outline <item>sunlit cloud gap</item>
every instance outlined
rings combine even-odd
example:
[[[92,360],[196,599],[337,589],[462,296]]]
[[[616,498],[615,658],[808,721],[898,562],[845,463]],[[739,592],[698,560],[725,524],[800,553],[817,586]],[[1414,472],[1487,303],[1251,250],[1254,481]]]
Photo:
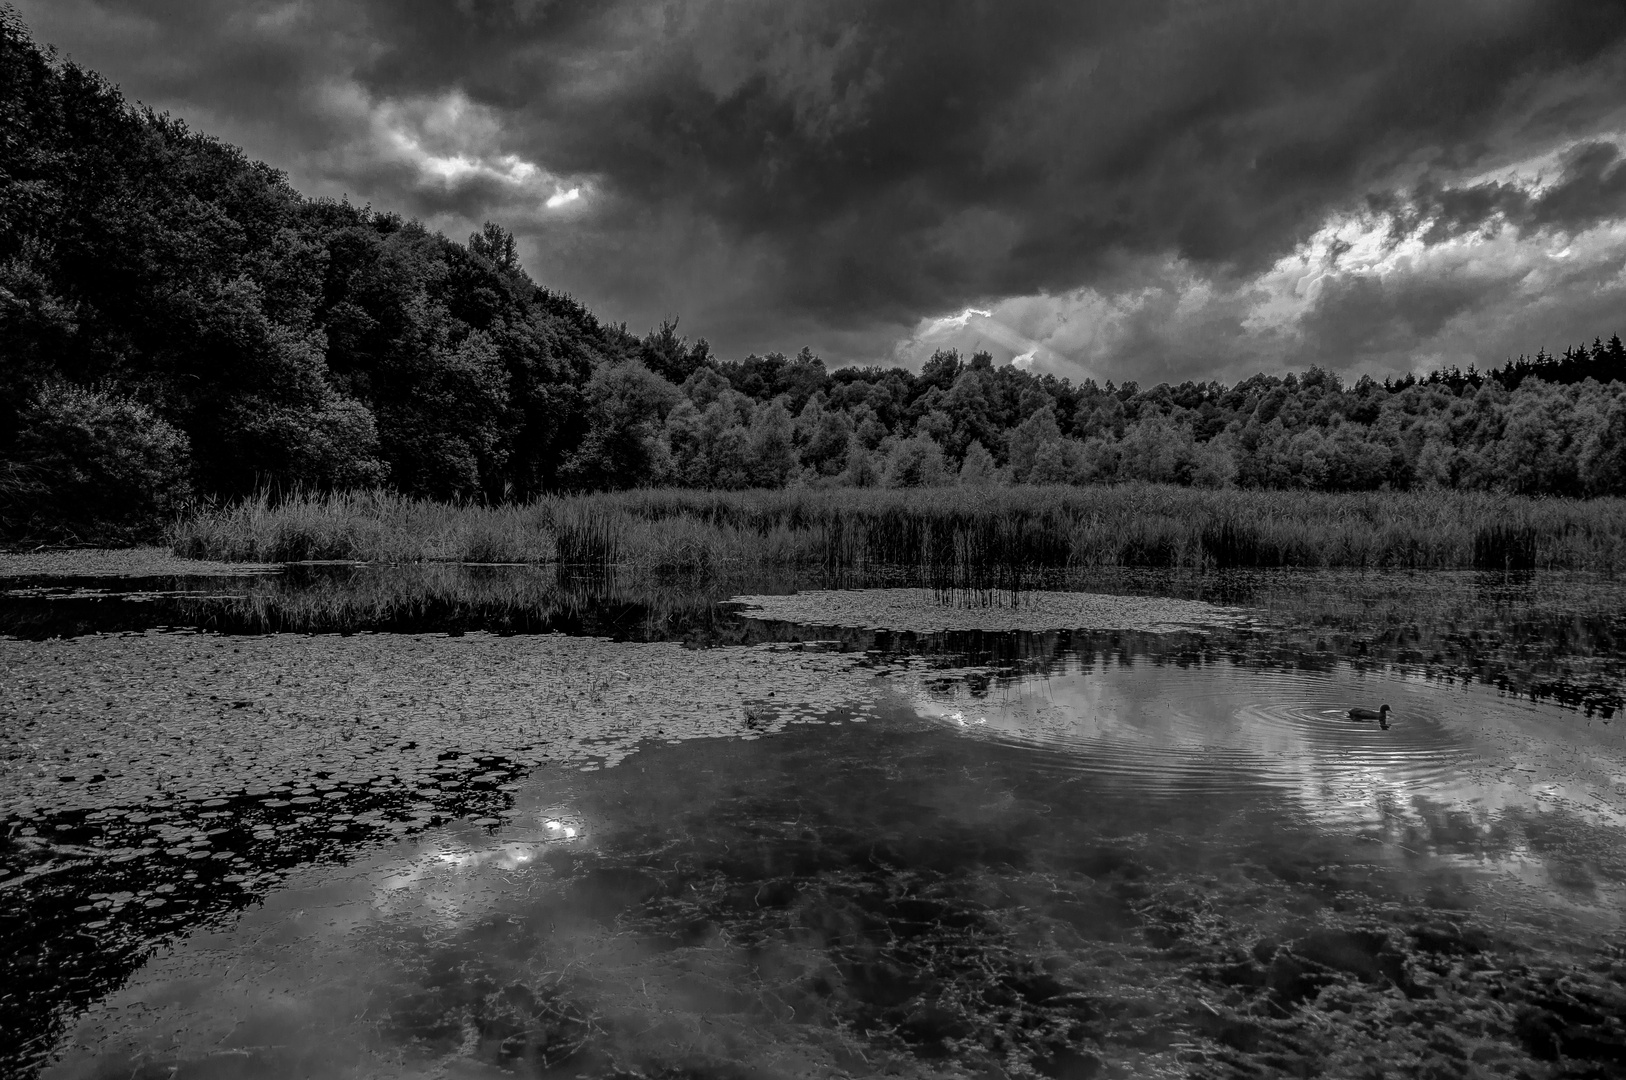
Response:
[[[557,191],[545,200],[545,206],[549,209],[556,209],[578,201],[582,195],[579,187],[573,187],[567,190]]]
[[[996,360],[1012,363],[1027,370],[1037,364],[1043,368],[1066,368],[1075,372],[1079,367],[1078,363],[1031,336],[1020,332],[990,309],[966,308],[957,314],[924,320],[913,336],[898,345],[895,356],[901,360],[920,359],[939,349],[957,348],[964,355],[986,350],[995,355]],[[1093,377],[1093,372],[1083,371],[1081,377]]]
[[[562,179],[526,157],[497,149],[504,127],[494,112],[455,90],[437,97],[365,102],[364,107],[370,116],[375,142],[387,156],[410,165],[424,180],[450,187],[477,180],[494,182],[507,187],[540,195],[551,210],[581,198],[580,185],[567,185]]]
[[[955,315],[933,320],[934,329],[943,329],[966,326],[973,317],[991,318],[991,311],[974,308],[968,308]]]

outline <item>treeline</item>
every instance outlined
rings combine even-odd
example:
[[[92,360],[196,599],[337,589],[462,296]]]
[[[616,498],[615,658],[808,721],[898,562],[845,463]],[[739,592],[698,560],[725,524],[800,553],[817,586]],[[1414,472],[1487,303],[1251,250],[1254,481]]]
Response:
[[[1511,390],[1491,375],[1453,383],[1451,372],[1382,383],[1364,377],[1351,387],[1320,369],[1283,377],[1260,375],[1228,387],[1216,382],[1157,386],[1077,384],[994,364],[986,353],[964,360],[954,352],[939,352],[918,375],[895,369],[843,369],[827,374],[814,357],[768,357],[706,366],[657,399],[645,420],[638,482],[727,489],[799,482],[903,487],[947,483],[1081,484],[1144,481],[1204,486],[1349,491],[1441,487],[1535,495],[1585,496],[1626,493],[1626,361],[1618,336],[1603,346],[1608,381],[1557,382],[1518,374]]]
[[[107,82],[35,45],[15,16],[0,10],[0,530],[14,538],[146,529],[191,497],[382,486],[438,499],[525,500],[545,492],[665,485],[712,488],[1156,481],[1195,485],[1350,490],[1440,487],[1580,495],[1626,492],[1626,360],[1618,338],[1480,374],[1474,370],[1345,387],[1330,373],[1168,386],[1077,384],[945,351],[916,374],[894,368],[827,369],[811,352],[721,361],[670,322],[642,337],[600,321],[567,296],[535,284],[520,267],[513,237],[493,224],[460,244],[389,212],[300,196],[277,171],[172,119],[129,104]]]
[[[1522,355],[1516,360],[1510,360],[1503,367],[1481,374],[1472,366],[1465,372],[1455,367],[1432,373],[1422,380],[1459,391],[1466,387],[1477,389],[1488,382],[1511,391],[1529,378],[1564,384],[1576,384],[1590,379],[1600,382],[1616,381],[1626,377],[1626,349],[1616,334],[1607,343],[1596,337],[1590,347],[1583,345],[1566,348],[1561,355],[1549,355],[1543,348],[1533,358]],[[1386,379],[1386,389],[1405,388],[1419,381],[1416,376],[1409,375],[1397,383]]]

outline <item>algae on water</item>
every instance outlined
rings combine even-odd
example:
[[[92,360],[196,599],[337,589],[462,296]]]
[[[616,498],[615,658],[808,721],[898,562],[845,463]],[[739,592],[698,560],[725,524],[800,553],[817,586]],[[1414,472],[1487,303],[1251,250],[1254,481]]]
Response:
[[[744,595],[731,598],[751,617],[806,625],[926,633],[967,630],[1043,632],[1053,630],[1121,630],[1153,633],[1208,628],[1233,628],[1247,624],[1251,614],[1243,609],[1166,597],[1126,596],[1081,592],[1024,592],[1014,597],[993,593],[959,595],[921,588],[808,590],[789,595]]]

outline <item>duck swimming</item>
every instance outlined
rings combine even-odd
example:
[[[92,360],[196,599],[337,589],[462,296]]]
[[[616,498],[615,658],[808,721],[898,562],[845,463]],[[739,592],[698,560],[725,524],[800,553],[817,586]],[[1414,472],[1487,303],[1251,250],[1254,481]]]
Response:
[[[1362,708],[1352,708],[1347,714],[1352,721],[1364,721],[1377,720],[1382,728],[1386,730],[1388,726],[1387,717],[1392,708],[1385,703],[1378,711]]]

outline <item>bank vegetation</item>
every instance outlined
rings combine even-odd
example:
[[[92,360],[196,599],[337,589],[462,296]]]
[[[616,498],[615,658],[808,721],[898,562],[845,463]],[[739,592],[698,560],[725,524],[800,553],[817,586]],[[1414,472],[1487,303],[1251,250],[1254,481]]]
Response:
[[[226,561],[356,560],[556,563],[587,573],[619,567],[658,572],[700,574],[739,569],[789,568],[842,573],[899,569],[921,580],[977,580],[997,584],[1007,577],[1044,570],[1114,566],[1190,567],[1298,567],[1561,569],[1613,572],[1626,567],[1626,499],[1567,500],[1457,491],[1332,493],[1199,488],[1133,483],[1107,486],[942,487],[906,489],[796,488],[732,492],[659,489],[553,497],[500,505],[456,504],[383,491],[315,493],[277,499],[262,495],[202,509],[170,526],[168,541],[181,556]]]

